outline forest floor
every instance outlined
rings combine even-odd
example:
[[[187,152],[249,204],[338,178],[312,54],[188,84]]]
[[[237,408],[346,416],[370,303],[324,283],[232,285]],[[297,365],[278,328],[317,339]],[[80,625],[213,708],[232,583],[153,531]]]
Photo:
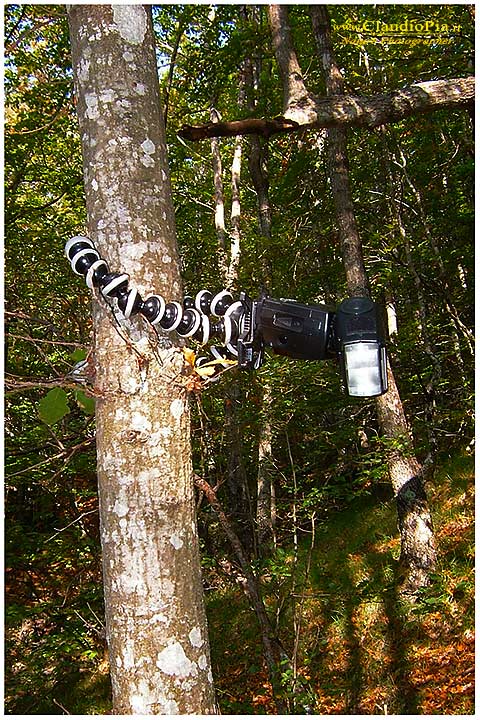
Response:
[[[303,714],[306,705],[316,714],[474,714],[474,508],[473,463],[471,458],[457,459],[442,468],[428,488],[438,543],[439,563],[431,585],[414,605],[402,603],[396,591],[396,570],[399,548],[394,501],[380,502],[373,498],[361,499],[321,523],[316,531],[313,551],[309,550],[310,540],[301,542],[299,552],[282,553],[265,573],[266,604],[276,620],[279,634],[291,656],[296,645],[296,672],[299,682],[292,698],[291,673],[285,677],[285,696],[291,712]],[[223,714],[275,714],[271,688],[261,662],[258,630],[247,601],[237,588],[227,587],[209,595],[208,605],[213,667]]]
[[[455,458],[438,470],[428,488],[438,542],[439,564],[432,583],[414,606],[401,602],[396,591],[396,571],[399,549],[394,502],[370,498],[356,499],[348,508],[316,522],[313,545],[311,532],[300,533],[297,553],[284,538],[284,547],[261,569],[265,602],[286,650],[295,657],[294,669],[284,670],[284,699],[291,714],[304,714],[307,707],[312,714],[414,714],[445,715],[474,713],[474,519],[473,460],[469,457]],[[5,714],[107,714],[111,712],[108,670],[101,621],[101,566],[86,533],[84,546],[72,541],[69,558],[65,557],[66,532],[49,543],[36,537],[36,551],[7,567],[7,589]],[[262,660],[260,637],[256,619],[241,588],[228,573],[229,564],[210,561],[205,576],[213,671],[222,714],[276,714],[271,688]],[[86,492],[83,512],[89,512],[95,500]],[[10,538],[10,543],[26,543],[25,537]],[[86,520],[94,526],[97,518],[93,512]]]

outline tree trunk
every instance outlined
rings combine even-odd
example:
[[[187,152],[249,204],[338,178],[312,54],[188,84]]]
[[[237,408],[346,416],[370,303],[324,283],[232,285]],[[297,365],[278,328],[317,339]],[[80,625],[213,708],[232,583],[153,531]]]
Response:
[[[389,474],[396,499],[401,552],[400,557],[400,565],[403,575],[401,579],[401,592],[406,595],[414,595],[419,589],[429,584],[429,575],[434,569],[436,561],[436,554],[432,520],[425,491],[421,466],[414,454],[413,445],[403,407],[390,366],[388,372],[389,391],[376,400],[379,424],[384,436],[392,441],[392,447],[387,452]]]
[[[434,569],[436,557],[432,524],[424,489],[420,465],[416,459],[408,425],[393,374],[389,367],[389,390],[376,400],[379,424],[384,436],[391,441],[392,447],[388,455],[389,474],[397,501],[398,519],[401,543],[401,564],[405,567],[406,573],[402,589],[409,594],[428,583],[428,573]],[[363,250],[356,225],[349,181],[346,137],[344,129],[328,130],[329,161],[333,195],[343,254],[348,290],[351,295],[368,295],[368,280],[363,260]],[[325,6],[311,6],[312,22],[319,55],[324,69],[327,95],[343,93],[343,79],[334,59],[331,42],[329,14]]]
[[[271,390],[269,381],[265,378],[260,387],[262,410],[260,414],[260,426],[259,430],[256,511],[256,546],[259,557],[266,556],[275,538],[275,491],[273,486],[272,465],[272,425],[269,418],[271,410]],[[271,237],[271,212],[268,176],[265,166],[268,153],[268,140],[261,141],[260,137],[256,135],[251,138],[247,152],[249,173],[255,190],[257,203],[259,245],[257,251],[260,279],[262,286],[268,288],[271,282],[271,271],[268,254]],[[262,69],[262,59],[259,52],[246,59],[245,78],[245,93],[249,112],[255,112],[259,81]],[[251,6],[250,19],[256,33],[260,32],[259,23],[259,8]]]
[[[300,66],[294,49],[288,22],[288,5],[268,5],[268,14],[274,49],[282,81],[284,92],[283,106],[284,116],[290,111],[295,112],[294,122],[298,123],[309,122],[315,113],[314,103],[305,86]]]
[[[240,182],[242,158],[242,137],[238,136],[235,141],[234,152],[231,168],[231,189],[232,193],[231,212],[231,228],[230,257],[227,275],[227,287],[232,289],[237,282],[241,251],[241,240],[240,219],[241,215],[240,192]]]
[[[103,303],[94,303],[98,472],[107,634],[115,714],[210,714],[216,712],[199,559],[190,448],[188,398],[183,382],[183,355],[173,341],[162,338],[155,348],[147,326],[139,320],[125,321],[121,332]],[[79,124],[82,144],[89,235],[112,270],[126,271],[144,298],[155,291],[170,300],[182,298],[174,220],[150,13],[147,6],[68,5]]]
[[[272,426],[269,418],[272,400],[269,380],[265,379],[261,388],[261,394],[263,411],[260,418],[260,423],[258,455],[257,492],[256,524],[257,528],[257,544],[259,555],[263,556],[271,543],[275,538],[275,494],[271,469],[272,465]],[[271,210],[268,192],[268,177],[263,168],[263,159],[267,149],[261,146],[259,137],[254,137],[251,142],[249,157],[249,166],[250,174],[257,196],[257,206],[259,230],[259,235],[264,244],[260,251],[261,281],[267,288],[270,283],[270,268],[267,260],[269,241],[271,237]]]
[[[223,177],[222,161],[220,151],[220,144],[218,138],[214,137],[211,140],[211,150],[215,203],[215,227],[217,235],[218,245],[217,249],[219,270],[222,278],[226,283],[228,268],[226,250],[225,209],[224,206]],[[212,107],[210,113],[211,122],[218,123],[220,120],[220,114]]]

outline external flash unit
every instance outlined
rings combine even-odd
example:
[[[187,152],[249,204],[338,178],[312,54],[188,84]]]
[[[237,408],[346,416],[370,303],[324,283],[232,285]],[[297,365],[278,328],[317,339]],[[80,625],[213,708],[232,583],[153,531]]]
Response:
[[[350,396],[359,397],[374,397],[382,394],[388,389],[384,321],[379,306],[367,297],[352,297],[341,302],[336,311],[334,322],[335,343],[339,354],[346,391]]]

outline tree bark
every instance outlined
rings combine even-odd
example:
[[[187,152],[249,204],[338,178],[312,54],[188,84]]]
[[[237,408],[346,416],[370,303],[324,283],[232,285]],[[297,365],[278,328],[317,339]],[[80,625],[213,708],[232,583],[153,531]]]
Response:
[[[98,477],[107,633],[115,714],[210,714],[216,712],[200,569],[190,448],[188,399],[182,376],[184,362],[180,347],[165,338],[153,348],[149,330],[140,320],[126,321],[120,333],[103,303],[94,303]],[[182,298],[173,211],[156,66],[155,45],[148,6],[70,5],[68,9],[79,124],[82,144],[89,235],[112,270],[126,271],[144,298],[155,291],[170,300]]]
[[[241,238],[240,219],[241,215],[240,192],[240,182],[242,158],[242,136],[238,136],[235,141],[234,152],[231,167],[231,190],[232,194],[231,211],[230,255],[227,276],[227,287],[231,289],[237,283],[241,252]]]
[[[397,501],[398,520],[401,543],[401,563],[405,569],[405,577],[402,583],[402,590],[406,593],[412,593],[428,583],[428,573],[434,569],[436,557],[432,523],[424,488],[420,465],[415,456],[411,436],[393,373],[388,367],[389,390],[376,400],[379,424],[384,436],[391,441],[391,448],[388,452],[389,474]],[[330,174],[349,293],[353,295],[369,295],[367,274],[364,266],[362,244],[357,230],[349,180],[346,135],[343,129],[328,130],[328,145]],[[327,95],[343,93],[343,79],[334,58],[331,41],[329,16],[326,6],[310,6],[312,23],[318,51],[324,70]]]
[[[271,388],[267,378],[259,386],[262,409],[260,420],[258,447],[257,493],[256,502],[256,549],[259,557],[266,557],[275,539],[275,492],[272,473],[272,425],[270,421],[271,403]],[[271,236],[271,212],[268,175],[265,165],[268,157],[268,138],[262,139],[257,135],[252,135],[247,153],[249,173],[256,193],[259,236],[260,245],[257,250],[261,285],[267,289],[271,283],[271,267],[268,259]],[[246,60],[245,82],[246,86],[247,109],[254,114],[257,104],[260,80],[262,73],[262,58],[259,50]],[[257,34],[260,30],[260,8],[252,6],[250,15],[252,26]]]
[[[271,470],[272,464],[272,426],[270,421],[271,391],[269,380],[265,379],[261,388],[261,393],[263,412],[260,419],[258,454],[257,495],[256,521],[257,529],[257,544],[259,556],[264,556],[267,549],[275,539],[275,492]],[[267,175],[263,167],[263,162],[267,149],[261,145],[260,138],[256,136],[251,139],[249,158],[249,171],[257,197],[257,204],[259,235],[263,242],[263,246],[260,250],[261,281],[267,288],[272,280],[268,258],[268,247],[271,236],[271,209],[268,191],[269,187]]]
[[[433,112],[442,108],[451,108],[468,109],[473,107],[475,95],[475,77],[465,77],[421,82],[384,94],[379,94],[368,97],[348,95],[305,99],[303,103],[287,105],[282,115],[272,119],[252,118],[228,121],[216,124],[209,123],[197,126],[185,125],[179,131],[180,136],[188,140],[198,140],[212,137],[257,134],[267,137],[280,133],[301,131],[307,129],[339,127],[362,127],[368,129],[399,121],[418,114]]]

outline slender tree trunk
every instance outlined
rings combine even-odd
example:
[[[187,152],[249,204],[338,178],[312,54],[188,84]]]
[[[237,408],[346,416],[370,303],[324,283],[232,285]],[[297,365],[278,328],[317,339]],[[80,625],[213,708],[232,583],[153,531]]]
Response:
[[[115,714],[207,714],[216,713],[199,558],[190,449],[188,399],[182,382],[183,360],[181,349],[166,339],[153,350],[150,332],[141,320],[125,321],[121,334],[102,303],[94,302],[98,473],[107,634]],[[174,220],[156,68],[155,45],[148,6],[72,5],[68,7],[79,124],[82,144],[89,234],[112,270],[126,271],[144,298],[154,291],[172,300],[182,298]]]
[[[238,136],[235,141],[234,153],[231,168],[231,189],[232,193],[231,214],[231,229],[230,256],[227,274],[227,287],[233,288],[237,280],[240,261],[241,249],[241,235],[240,222],[241,214],[240,191],[240,182],[242,159],[242,146],[243,140],[242,136]]]
[[[243,430],[240,414],[241,407],[244,400],[244,390],[237,382],[228,387],[225,403],[225,427],[228,444],[227,484],[229,495],[229,507],[236,522],[239,535],[245,548],[250,552],[254,544],[252,529],[252,509],[244,458]],[[230,245],[228,257],[225,262],[226,272],[224,279],[226,287],[233,292],[237,284],[241,253],[241,198],[240,194],[242,161],[243,138],[239,135],[235,140],[230,172],[231,182]],[[239,71],[239,81],[238,102],[240,107],[245,106],[246,99],[245,80],[245,61]],[[240,11],[244,17],[244,7]]]
[[[218,245],[218,264],[221,277],[226,281],[228,270],[228,265],[226,253],[225,207],[224,200],[222,161],[220,151],[220,143],[218,138],[211,138],[211,152],[214,186],[215,208],[215,227],[217,235]],[[219,122],[221,118],[218,112],[212,107],[210,114],[211,122]]]
[[[259,554],[262,555],[275,536],[275,494],[271,469],[272,465],[272,426],[269,418],[271,403],[271,389],[267,379],[261,387],[263,412],[261,412],[258,453],[257,496],[256,523],[257,527],[257,543]],[[249,158],[249,166],[250,174],[257,196],[257,203],[259,230],[260,237],[267,248],[271,237],[271,211],[268,193],[268,178],[263,168],[263,161],[265,150],[258,137],[253,137],[251,143]],[[265,248],[261,248],[261,263],[262,281],[267,287],[270,283],[270,269],[266,259]]]
[[[393,441],[388,456],[389,473],[395,495],[397,499],[398,519],[401,542],[401,563],[404,567],[406,575],[403,585],[404,592],[413,592],[428,582],[428,573],[434,569],[436,557],[432,523],[424,488],[420,465],[415,456],[410,432],[393,374],[389,367],[389,391],[376,400],[379,423],[384,436]],[[342,247],[348,290],[351,295],[368,295],[368,280],[363,260],[363,251],[356,224],[349,181],[346,134],[342,128],[328,130],[329,161],[331,182]],[[326,6],[310,6],[314,33],[319,55],[324,69],[327,95],[343,95],[343,79],[333,56],[330,31],[330,20]]]
[[[258,456],[256,520],[257,534],[257,547],[259,556],[265,556],[266,551],[275,539],[275,495],[273,487],[272,466],[272,427],[267,416],[269,405],[271,401],[269,386],[263,386],[262,401],[265,411],[262,415],[259,435]]]
[[[270,421],[271,391],[269,381],[265,378],[260,387],[262,410],[260,417],[258,456],[256,511],[256,546],[259,557],[266,555],[275,537],[276,510],[272,471],[272,425]],[[253,135],[250,141],[248,151],[248,164],[249,172],[256,194],[259,237],[259,245],[257,251],[259,262],[260,282],[267,289],[271,283],[271,268],[268,259],[268,253],[271,236],[271,212],[268,175],[265,168],[268,152],[268,138],[263,140],[257,135]],[[262,71],[262,58],[260,50],[245,59],[245,85],[246,105],[249,112],[255,112],[259,93],[259,84]],[[249,16],[256,33],[260,32],[259,8],[251,5]]]
[[[273,44],[284,91],[283,105],[284,115],[288,112],[293,114],[295,123],[309,123],[315,115],[315,104],[305,85],[299,63],[294,48],[288,21],[288,5],[268,5],[268,15],[272,36]]]
[[[220,504],[213,488],[204,480],[197,477],[196,484],[204,493],[209,503],[216,513],[222,527],[233,549],[244,575],[242,583],[254,609],[259,625],[263,648],[278,714],[284,714],[287,708],[281,697],[281,661],[289,660],[271,624],[262,598],[258,580],[252,570],[241,542],[232,524]]]

